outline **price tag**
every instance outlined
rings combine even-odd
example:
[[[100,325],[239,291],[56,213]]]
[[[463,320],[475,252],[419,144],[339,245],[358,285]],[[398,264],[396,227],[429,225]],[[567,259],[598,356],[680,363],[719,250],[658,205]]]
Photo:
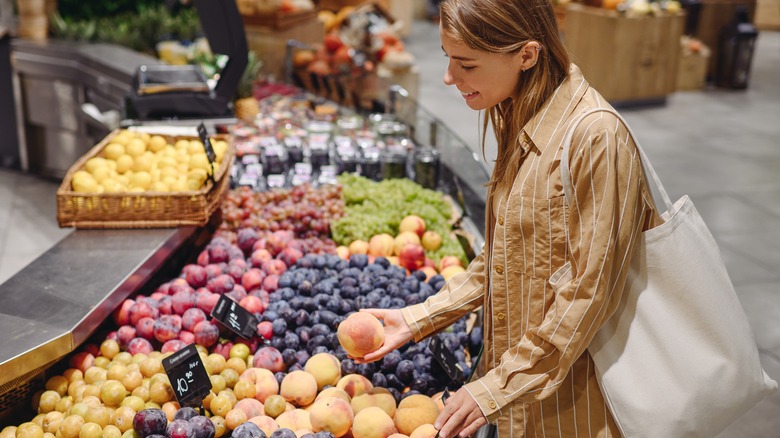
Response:
[[[434,358],[441,366],[453,382],[459,384],[463,381],[463,376],[461,368],[459,367],[457,359],[451,351],[443,345],[443,343],[438,336],[433,336],[430,341],[428,348],[431,352]]]
[[[197,128],[198,136],[199,134],[200,139],[204,146],[206,155],[211,165],[208,172],[212,182],[215,182],[213,177],[215,164],[216,160],[216,155],[207,132],[206,126],[202,122]]]
[[[162,360],[162,364],[170,382],[177,400],[181,406],[185,406],[200,407],[203,399],[208,395],[212,387],[211,381],[194,344],[191,344]]]
[[[215,318],[222,324],[235,333],[243,338],[250,339],[256,335],[258,322],[254,315],[242,307],[236,302],[222,294],[211,312],[211,317]]]

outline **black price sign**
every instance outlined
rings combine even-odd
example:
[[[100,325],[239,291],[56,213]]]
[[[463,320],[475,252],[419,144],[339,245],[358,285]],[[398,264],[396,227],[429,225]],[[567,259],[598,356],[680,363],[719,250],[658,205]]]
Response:
[[[191,344],[162,360],[162,364],[169,379],[177,400],[181,406],[200,407],[202,401],[209,393],[212,387],[211,381],[194,344]]]
[[[201,141],[203,143],[207,157],[209,161],[212,165],[209,170],[209,175],[213,181],[214,166],[216,159],[216,154],[211,143],[207,130],[204,124],[200,123],[201,124],[197,127],[197,131]]]
[[[451,351],[443,345],[443,343],[438,336],[433,336],[430,341],[428,348],[431,352],[434,358],[441,366],[453,382],[460,384],[463,380],[463,376],[461,368],[459,367],[457,359]]]
[[[225,295],[221,295],[211,313],[211,317],[215,318],[233,332],[246,339],[251,339],[257,332],[257,326],[258,322],[254,315],[242,307],[237,303]]]

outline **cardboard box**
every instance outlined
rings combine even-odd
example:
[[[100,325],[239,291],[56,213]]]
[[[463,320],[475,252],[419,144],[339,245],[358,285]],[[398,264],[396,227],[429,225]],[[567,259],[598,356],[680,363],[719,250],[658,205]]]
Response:
[[[581,68],[587,81],[608,100],[614,103],[637,101],[651,101],[662,99],[676,90],[681,38],[685,22],[685,14],[666,14],[658,16],[629,17],[615,11],[572,3],[567,9],[566,22],[565,44],[571,55],[571,60]]]
[[[757,0],[756,10],[754,23],[760,30],[780,30],[780,0]]]

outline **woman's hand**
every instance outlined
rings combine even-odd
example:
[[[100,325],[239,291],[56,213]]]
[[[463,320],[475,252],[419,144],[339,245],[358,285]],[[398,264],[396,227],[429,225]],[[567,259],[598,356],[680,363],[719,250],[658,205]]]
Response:
[[[447,399],[446,403],[444,408],[434,423],[435,428],[439,431],[439,438],[451,438],[457,436],[464,438],[474,435],[481,426],[487,424],[486,418],[484,417],[480,408],[474,399],[465,388],[461,388],[454,395]]]
[[[401,310],[397,309],[362,309],[359,311],[368,313],[376,317],[383,322],[385,339],[383,345],[377,350],[368,354],[362,358],[355,358],[354,362],[360,364],[373,362],[380,359],[390,352],[397,349],[412,339],[412,332],[402,315]]]

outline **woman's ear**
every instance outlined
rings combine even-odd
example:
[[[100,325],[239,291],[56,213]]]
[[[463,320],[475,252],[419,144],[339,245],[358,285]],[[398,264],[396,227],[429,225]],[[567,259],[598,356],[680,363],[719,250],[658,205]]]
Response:
[[[520,71],[525,71],[533,67],[537,64],[541,50],[541,44],[536,41],[530,41],[523,46],[516,55],[519,65]]]

